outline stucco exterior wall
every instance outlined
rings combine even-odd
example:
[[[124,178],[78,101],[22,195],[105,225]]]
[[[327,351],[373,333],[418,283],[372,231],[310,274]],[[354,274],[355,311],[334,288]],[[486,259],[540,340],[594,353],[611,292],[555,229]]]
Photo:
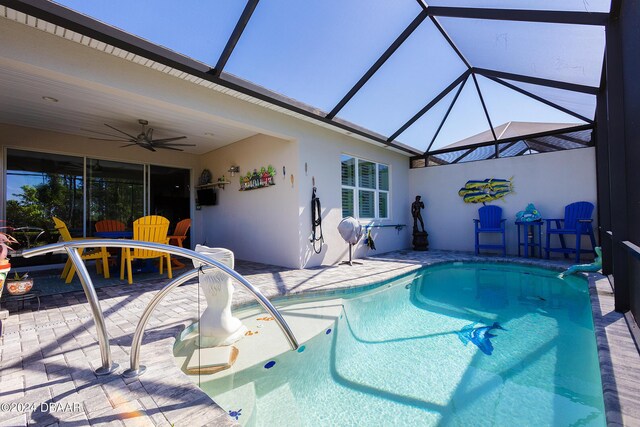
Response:
[[[236,258],[271,264],[293,267],[298,267],[299,250],[297,242],[298,230],[298,183],[291,184],[290,175],[298,176],[298,150],[297,143],[263,135],[257,135],[213,151],[200,157],[200,169],[208,169],[212,172],[214,181],[223,175],[231,182],[222,189],[217,189],[217,206],[203,206],[196,213],[199,222],[203,224],[202,232],[196,240],[210,246],[227,248],[234,251]],[[240,175],[270,165],[276,167],[275,185],[268,187],[246,191],[240,191],[239,175],[231,178],[227,171],[232,164],[240,167]],[[283,176],[282,169],[284,165],[288,176]]]
[[[405,156],[346,136],[327,137],[325,130],[310,130],[305,137],[300,139],[300,177],[299,224],[300,266],[312,266],[324,264],[333,264],[348,258],[348,246],[338,233],[337,227],[342,219],[341,182],[341,154],[347,154],[359,158],[389,165],[390,171],[390,219],[377,221],[361,220],[363,226],[368,224],[379,225],[409,224],[410,216],[410,197],[407,191],[409,159]],[[376,246],[376,251],[369,250],[364,243],[364,237],[354,249],[354,256],[359,257],[406,248],[410,245],[411,232],[408,226],[399,231],[392,227],[374,228],[370,229]],[[311,200],[314,177],[317,190],[316,195],[320,198],[322,206],[324,245],[320,254],[315,254],[309,241],[311,233]],[[308,166],[305,174],[305,162]]]
[[[413,169],[409,171],[410,194],[421,195],[425,204],[424,219],[432,249],[474,251],[474,228],[472,219],[478,218],[477,211],[481,204],[465,204],[457,192],[469,180],[482,180],[488,178],[512,178],[515,192],[492,204],[503,208],[503,218],[507,219],[506,227],[507,253],[517,254],[517,228],[514,222],[516,213],[526,207],[528,203],[533,203],[544,218],[563,218],[566,204],[578,201],[587,201],[597,205],[595,151],[594,147],[567,151],[491,160],[452,165]],[[493,236],[482,235],[483,242],[490,243]],[[557,237],[552,237],[552,245],[558,246]],[[594,213],[594,230],[597,226],[596,209]],[[585,247],[590,247],[584,237]],[[543,226],[543,247],[545,237]]]
[[[337,233],[337,226],[342,219],[340,158],[343,153],[390,165],[390,219],[382,221],[362,221],[362,224],[409,224],[409,197],[406,191],[408,184],[408,161],[407,157],[346,137],[334,136],[326,130],[310,128],[298,141],[288,141],[263,135],[255,136],[211,152],[201,158],[200,166],[211,170],[215,180],[226,171],[232,164],[240,166],[241,174],[271,164],[277,169],[276,186],[245,192],[238,191],[240,186],[237,175],[225,189],[217,190],[218,202],[217,206],[203,206],[196,214],[199,223],[203,223],[203,233],[197,236],[197,241],[232,249],[238,258],[297,268],[336,263],[348,257],[348,246]],[[368,251],[362,240],[354,249],[355,258],[405,248],[410,244],[410,232],[406,227],[398,232],[393,228],[372,228],[372,234],[377,248],[376,252]],[[314,179],[322,207],[322,224],[324,243],[319,254],[314,253],[311,241],[311,198]],[[282,172],[282,165],[286,170],[286,176]]]

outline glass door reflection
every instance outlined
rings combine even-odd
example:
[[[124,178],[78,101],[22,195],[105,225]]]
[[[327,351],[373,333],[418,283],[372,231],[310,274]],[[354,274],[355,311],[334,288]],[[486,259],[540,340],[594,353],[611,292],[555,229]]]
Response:
[[[127,229],[131,229],[133,221],[144,216],[144,198],[145,194],[144,171],[144,165],[95,159],[87,159],[87,178],[88,182],[87,203],[87,235],[91,236],[96,232],[95,223],[102,220],[114,220],[123,223]]]

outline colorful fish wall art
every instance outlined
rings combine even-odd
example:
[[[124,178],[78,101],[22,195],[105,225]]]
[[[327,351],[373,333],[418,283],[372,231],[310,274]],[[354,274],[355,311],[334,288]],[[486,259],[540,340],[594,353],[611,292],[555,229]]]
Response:
[[[464,203],[486,203],[501,199],[513,191],[512,178],[508,179],[501,179],[493,178],[482,180],[468,180],[464,187],[460,189],[458,193],[463,199]]]

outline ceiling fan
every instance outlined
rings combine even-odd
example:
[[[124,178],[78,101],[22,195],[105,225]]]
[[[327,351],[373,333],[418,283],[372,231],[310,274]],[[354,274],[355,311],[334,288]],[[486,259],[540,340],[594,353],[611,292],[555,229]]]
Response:
[[[165,149],[177,151],[185,151],[174,147],[185,146],[195,146],[195,144],[174,143],[174,141],[182,140],[187,138],[186,136],[158,139],[153,139],[153,128],[147,128],[148,124],[148,120],[139,119],[138,122],[142,127],[141,132],[136,136],[130,134],[105,123],[104,125],[113,130],[125,136],[106,134],[105,132],[104,134],[118,139],[92,138],[89,139],[108,141],[129,142],[129,143],[121,146],[121,148],[137,145],[150,151],[156,151],[156,149]],[[103,132],[95,132],[99,134]]]

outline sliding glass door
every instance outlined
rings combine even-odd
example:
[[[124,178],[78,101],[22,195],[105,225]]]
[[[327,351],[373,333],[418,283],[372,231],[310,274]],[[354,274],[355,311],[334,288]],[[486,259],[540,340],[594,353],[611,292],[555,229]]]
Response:
[[[130,229],[134,220],[145,215],[145,166],[136,164],[95,159],[87,159],[87,204],[88,208],[87,223],[87,235],[91,236],[95,231],[95,222],[103,220],[116,220],[123,223],[126,227]]]
[[[55,242],[60,237],[53,225],[52,217],[57,217],[66,223],[71,233],[75,235],[83,235],[84,199],[84,158],[78,157],[9,149],[7,154],[5,184],[5,207],[6,221],[3,225],[3,229],[16,237],[19,241],[18,249]],[[49,255],[29,260],[19,257],[12,260],[12,264],[19,266],[23,264],[33,265],[59,262],[60,256]]]
[[[102,220],[116,220],[122,222],[127,229],[131,229],[133,221],[142,216],[151,214],[164,216],[170,220],[172,231],[177,222],[190,216],[190,170],[184,169],[46,153],[7,148],[5,184],[5,221],[0,223],[0,230],[12,231],[21,242],[20,248],[51,243],[60,239],[53,225],[52,217],[57,217],[66,223],[73,237],[93,236],[96,222]],[[60,261],[58,257],[34,260],[38,264]],[[26,259],[16,258],[18,265],[26,263]]]

